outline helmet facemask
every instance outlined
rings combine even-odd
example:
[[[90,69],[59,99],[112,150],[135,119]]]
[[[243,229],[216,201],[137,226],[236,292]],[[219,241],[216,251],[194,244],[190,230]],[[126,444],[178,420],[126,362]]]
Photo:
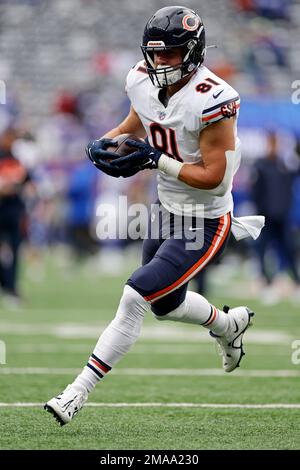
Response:
[[[189,39],[186,43],[179,45],[166,46],[163,41],[148,41],[148,44],[141,47],[147,67],[147,71],[152,82],[156,87],[161,88],[175,84],[190,74],[203,62],[206,50],[205,48],[201,47],[198,39],[202,32],[203,26],[199,30],[197,36],[199,37],[194,39]],[[155,50],[156,51],[166,50],[180,47],[183,52],[182,57],[182,62],[173,66],[155,66],[154,55]]]

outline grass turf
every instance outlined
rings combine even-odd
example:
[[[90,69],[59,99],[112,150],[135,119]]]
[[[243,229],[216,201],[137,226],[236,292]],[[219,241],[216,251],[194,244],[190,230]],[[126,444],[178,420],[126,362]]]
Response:
[[[62,428],[41,407],[27,408],[0,408],[0,449],[300,449],[299,409],[210,409],[188,408],[103,408],[84,408],[71,424]],[[82,368],[104,326],[114,315],[126,276],[111,278],[94,274],[83,267],[59,269],[54,261],[48,263],[44,282],[33,284],[25,273],[23,277],[23,289],[28,300],[24,310],[11,311],[2,306],[1,317],[3,328],[0,339],[5,342],[7,350],[7,365],[0,365],[0,377],[1,403],[32,402],[42,403],[63,389],[74,378],[72,374],[60,375],[3,374],[4,369],[17,367]],[[116,373],[106,377],[91,396],[90,401],[112,403],[174,402],[231,404],[300,403],[299,377],[240,377],[233,374],[213,377],[208,376],[118,375],[118,371],[125,368],[162,369],[182,369],[221,368],[221,359],[216,355],[213,343],[182,340],[164,340],[154,336],[152,338],[140,339],[132,351],[116,366]],[[221,301],[230,305],[248,303],[256,312],[252,331],[275,332],[286,335],[286,341],[266,343],[248,343],[245,336],[246,355],[242,363],[242,370],[283,370],[300,371],[299,366],[291,363],[291,341],[300,338],[299,308],[285,301],[272,308],[262,306],[258,299],[241,301],[226,297],[226,282],[222,291],[214,288],[208,298],[219,306]],[[65,323],[85,327],[91,325],[95,334],[68,336],[55,328]],[[185,333],[195,333],[195,326],[170,325],[174,328],[184,328]],[[149,314],[144,325],[159,328],[158,324]]]

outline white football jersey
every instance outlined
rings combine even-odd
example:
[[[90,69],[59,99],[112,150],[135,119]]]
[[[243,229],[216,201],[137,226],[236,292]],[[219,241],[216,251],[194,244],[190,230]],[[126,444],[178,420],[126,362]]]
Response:
[[[132,68],[128,74],[126,81],[126,92],[146,131],[151,145],[178,160],[187,163],[201,162],[201,155],[199,147],[199,137],[201,130],[210,124],[233,115],[238,115],[240,100],[238,93],[228,84],[204,66],[200,66],[189,82],[169,99],[167,107],[162,104],[158,97],[160,89],[154,86],[149,78],[143,60]],[[166,209],[178,215],[203,216],[203,206],[204,208],[204,216],[208,218],[218,218],[233,209],[233,201],[231,191],[232,184],[224,196],[214,196],[210,191],[194,188],[177,179],[158,170],[158,195],[161,202]],[[237,136],[237,118],[235,124],[236,151],[235,156],[234,173],[238,169],[240,162],[240,142]]]

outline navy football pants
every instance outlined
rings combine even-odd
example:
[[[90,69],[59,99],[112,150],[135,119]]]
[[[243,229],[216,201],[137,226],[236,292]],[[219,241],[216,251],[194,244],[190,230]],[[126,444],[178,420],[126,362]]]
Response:
[[[216,219],[202,219],[201,224],[203,228],[203,246],[196,250],[187,249],[186,243],[190,242],[182,229],[182,236],[178,240],[178,227],[175,232],[171,217],[170,235],[168,239],[163,238],[161,226],[159,230],[159,236],[155,239],[151,239],[149,233],[143,244],[143,255],[142,266],[135,271],[126,283],[151,303],[151,309],[155,315],[164,315],[175,309],[184,301],[189,281],[208,264],[222,253],[229,238],[231,225],[231,215],[229,213]],[[196,228],[199,224],[199,219],[192,218],[192,226]]]

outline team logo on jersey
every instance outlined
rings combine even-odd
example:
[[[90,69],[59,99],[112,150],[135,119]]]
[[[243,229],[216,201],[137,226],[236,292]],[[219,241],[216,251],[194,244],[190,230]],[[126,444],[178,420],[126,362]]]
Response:
[[[199,25],[199,17],[196,16],[191,14],[188,14],[183,17],[182,22],[183,28],[189,31],[193,31],[197,29]]]
[[[163,111],[159,112],[159,118],[161,121],[165,119],[166,115],[167,114]]]
[[[228,104],[221,107],[221,112],[223,116],[229,118],[235,116],[237,113],[237,107],[235,102],[230,102],[232,103],[228,103]]]

